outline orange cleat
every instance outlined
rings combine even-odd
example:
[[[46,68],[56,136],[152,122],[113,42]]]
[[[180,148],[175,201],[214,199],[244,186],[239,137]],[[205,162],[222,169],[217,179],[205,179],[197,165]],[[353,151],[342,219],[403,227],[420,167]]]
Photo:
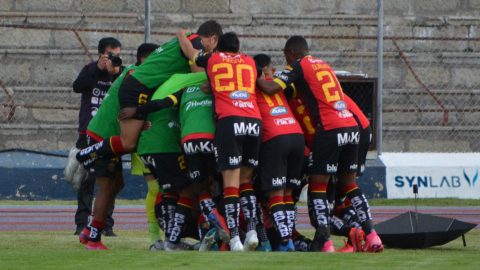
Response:
[[[86,248],[88,250],[109,250],[109,248],[104,245],[101,241],[97,242],[93,242],[89,241]]]
[[[351,243],[352,243],[353,252],[362,252],[363,242],[363,241],[365,238],[365,234],[362,229],[352,228],[349,234],[349,238]]]
[[[344,239],[345,244],[346,245],[335,252],[342,253],[351,253],[355,252],[354,249],[355,248],[351,245],[345,240]]]
[[[372,232],[366,236],[365,244],[363,246],[363,251],[369,253],[379,253],[383,251],[384,249],[382,242],[380,238],[375,231]]]
[[[86,227],[79,235],[79,242],[83,244],[87,244],[89,241],[90,229],[89,231]]]

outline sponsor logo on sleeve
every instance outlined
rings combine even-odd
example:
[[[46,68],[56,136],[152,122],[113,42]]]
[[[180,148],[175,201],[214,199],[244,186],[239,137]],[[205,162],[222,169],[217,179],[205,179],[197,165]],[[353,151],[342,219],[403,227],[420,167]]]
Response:
[[[91,104],[98,105],[99,103],[99,98],[97,97],[92,97],[91,100]]]
[[[288,113],[288,109],[286,107],[280,106],[278,107],[272,108],[270,112],[270,113],[272,116],[276,116],[284,114],[287,114]]]
[[[235,91],[230,94],[230,98],[235,99],[248,99],[250,96],[251,95],[247,92],[243,91]]]
[[[96,88],[94,88],[93,91],[93,95],[95,96],[99,96],[101,92],[100,89]]]

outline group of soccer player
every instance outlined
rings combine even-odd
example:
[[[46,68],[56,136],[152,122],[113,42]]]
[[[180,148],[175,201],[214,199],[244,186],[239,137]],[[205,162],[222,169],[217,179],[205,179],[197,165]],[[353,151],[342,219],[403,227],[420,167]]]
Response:
[[[333,69],[325,62],[309,55],[307,42],[302,36],[292,36],[285,44],[284,51],[287,67],[282,72],[276,73],[270,58],[263,53],[252,57],[239,53],[240,41],[234,32],[223,33],[220,25],[214,21],[206,21],[195,34],[181,29],[175,38],[159,47],[152,48],[143,63],[127,68],[111,87],[102,105],[89,126],[87,133],[90,138],[89,147],[81,150],[71,150],[65,172],[66,180],[88,168],[92,171],[103,169],[112,172],[111,181],[106,181],[97,198],[94,220],[80,235],[80,242],[87,244],[87,249],[107,249],[100,240],[106,212],[118,192],[115,188],[115,172],[121,172],[121,156],[128,153],[137,153],[146,168],[142,170],[148,182],[147,211],[151,235],[151,249],[168,251],[194,249],[185,238],[189,237],[199,239],[198,250],[265,251],[302,251],[335,252],[330,233],[347,237],[346,246],[338,252],[381,252],[384,246],[374,230],[368,202],[355,183],[356,175],[363,173],[365,160],[372,133],[369,121],[354,102],[344,94]],[[315,230],[314,239],[308,239],[296,230],[297,203],[301,190],[308,183],[308,205],[311,223]],[[158,227],[165,233],[165,242],[159,239]]]

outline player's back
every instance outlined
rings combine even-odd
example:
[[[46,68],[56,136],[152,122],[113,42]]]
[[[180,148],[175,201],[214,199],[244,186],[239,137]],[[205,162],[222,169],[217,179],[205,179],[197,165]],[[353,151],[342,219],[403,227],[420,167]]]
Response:
[[[276,136],[281,135],[297,133],[303,133],[290,108],[286,97],[283,90],[280,92],[272,96],[270,96],[260,91],[257,91],[257,103],[261,115],[263,127],[262,134],[262,142],[266,141]]]
[[[299,91],[299,97],[304,101],[304,105],[309,109],[308,114],[312,117],[320,119],[312,119],[315,123],[319,121],[325,130],[329,130],[344,127],[357,126],[356,122],[347,108],[343,92],[333,69],[325,62],[319,59],[309,56],[307,56],[300,60],[305,85],[296,85],[297,89],[307,90],[305,91]]]
[[[172,75],[180,73],[181,74],[190,72],[191,68],[188,60],[183,53],[177,38],[173,38],[172,40],[164,44],[148,56],[142,64],[132,74],[137,80],[147,87],[151,89],[159,87],[164,82],[169,79]],[[193,34],[188,37],[195,44],[199,43],[201,39],[198,35]]]
[[[257,118],[261,118],[256,101],[255,85],[257,74],[255,63],[251,57],[238,53],[222,53],[213,53],[209,59],[206,71],[209,79],[214,96],[215,107],[215,111],[219,119],[228,116],[239,116]]]
[[[180,103],[180,121],[182,128],[182,142],[187,139],[189,139],[188,135],[199,133],[208,134],[214,134],[215,130],[215,127],[212,116],[212,96],[203,92],[200,87],[202,85],[196,85],[194,86],[186,87],[182,96]]]

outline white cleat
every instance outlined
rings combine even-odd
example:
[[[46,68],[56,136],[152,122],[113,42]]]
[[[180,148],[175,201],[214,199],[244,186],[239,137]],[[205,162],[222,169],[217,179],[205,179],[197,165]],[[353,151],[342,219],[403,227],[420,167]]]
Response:
[[[74,176],[75,172],[76,172],[80,165],[76,158],[76,154],[81,150],[74,148],[72,148],[68,156],[68,160],[64,170],[65,180],[68,184],[72,183]]]
[[[88,174],[88,172],[81,164],[75,173],[73,179],[73,188],[78,192],[79,192],[81,185],[85,180]]]
[[[235,236],[234,238],[230,239],[230,244],[229,242],[230,248],[230,250],[233,252],[240,252],[244,251],[244,248],[240,240],[239,236]]]
[[[255,251],[256,247],[257,247],[259,242],[257,234],[258,233],[254,230],[250,230],[252,231],[247,232],[245,238],[244,247],[244,251]]]

